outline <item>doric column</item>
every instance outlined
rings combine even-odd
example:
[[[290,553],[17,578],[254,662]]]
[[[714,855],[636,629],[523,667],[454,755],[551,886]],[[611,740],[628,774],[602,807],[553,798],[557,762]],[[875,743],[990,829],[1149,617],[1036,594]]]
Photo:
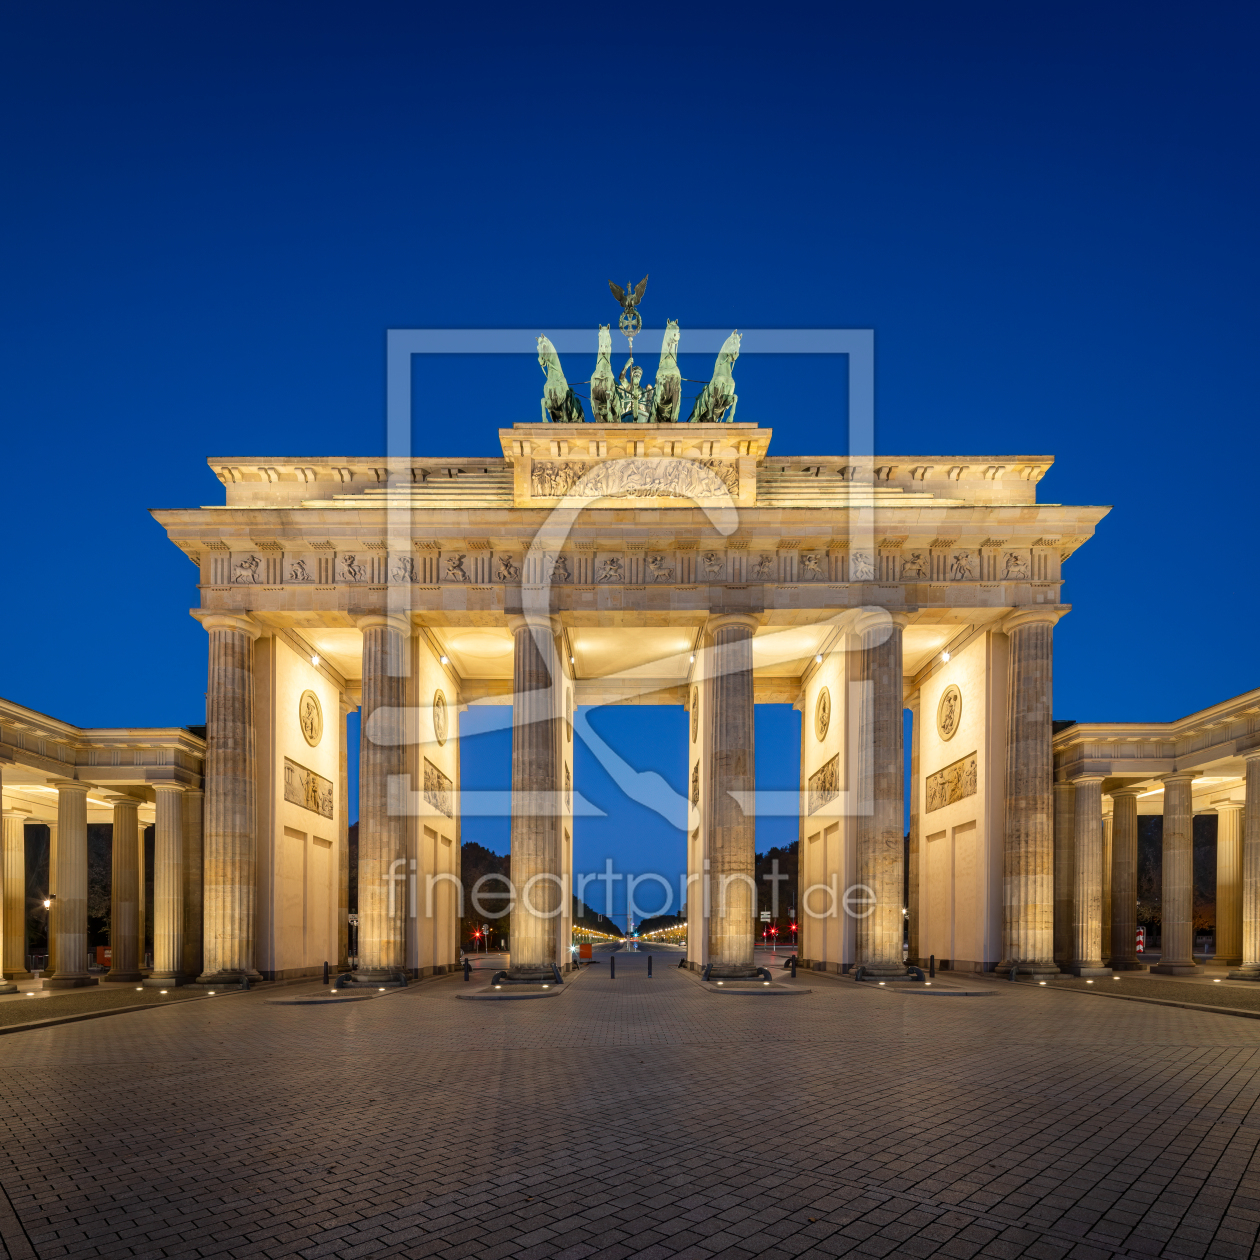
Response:
[[[1150,968],[1154,974],[1194,974],[1198,969],[1193,959],[1193,819],[1192,784],[1196,773],[1180,772],[1163,777],[1164,787],[1161,912],[1161,961]]]
[[[567,961],[555,958],[555,919],[560,903],[560,851],[559,818],[563,808],[560,761],[562,670],[554,639],[560,624],[550,618],[513,615],[507,619],[515,641],[513,663],[511,867],[515,896],[510,919],[510,958],[513,977],[524,978],[549,972],[552,965]]]
[[[182,798],[183,874],[183,952],[180,970],[184,977],[191,980],[200,975],[203,969],[204,877],[204,792],[200,789],[187,789]]]
[[[349,847],[348,837],[349,819],[349,793],[347,717],[359,707],[344,693],[340,693],[338,709],[339,775],[338,788],[340,807],[338,829],[338,911],[337,964],[339,972],[348,970],[349,966]]]
[[[6,980],[23,980],[32,977],[27,967],[25,838],[23,829],[28,816],[13,809],[3,812],[2,862],[3,867],[3,975]]]
[[[920,776],[921,722],[921,693],[916,690],[907,702],[912,718],[911,767],[909,814],[908,873],[908,959],[914,965],[920,965],[919,944],[920,890]]]
[[[146,960],[148,931],[148,867],[146,838],[148,823],[137,818],[136,847],[136,854],[138,897],[136,921],[136,949],[137,965],[143,972],[149,968]]]
[[[111,968],[104,980],[135,983],[141,980],[138,953],[138,917],[140,893],[138,855],[138,798],[118,794],[109,798],[113,807],[113,818],[111,852]]]
[[[1229,972],[1229,978],[1260,981],[1260,749],[1245,753],[1245,809],[1243,822],[1242,869],[1242,968]]]
[[[47,958],[43,973],[44,978],[52,976],[56,969],[56,909],[55,886],[57,867],[57,843],[58,823],[54,818],[46,824],[49,832],[49,843],[47,900],[51,903],[47,908],[45,915]]]
[[[59,781],[55,783],[58,792],[58,839],[56,851],[56,872],[52,890],[56,894],[54,924],[56,936],[56,973],[44,982],[45,988],[69,988],[96,984],[98,980],[87,973],[87,860],[86,807],[89,784],[77,781]]]
[[[857,961],[871,976],[905,976],[904,950],[903,877],[904,777],[903,729],[902,634],[907,617],[880,611],[860,614],[854,628],[860,636],[863,684],[858,726],[859,762],[857,843],[858,884],[865,890],[866,912],[857,922]]]
[[[406,770],[404,718],[409,647],[411,627],[405,618],[380,613],[355,618],[362,633],[362,731],[360,752],[358,898],[358,962],[354,977],[367,982],[395,978],[406,967],[405,938],[408,863],[406,817],[390,807],[391,780],[398,784]]]
[[[1109,965],[1112,970],[1128,971],[1145,969],[1136,955],[1136,932],[1138,825],[1137,798],[1141,790],[1138,786],[1113,791],[1112,836],[1111,931]]]
[[[1004,957],[1000,970],[1016,965],[1019,972],[1047,978],[1059,972],[1054,963],[1054,862],[1051,734],[1053,627],[1060,614],[1050,609],[1023,609],[1010,614],[1002,624],[1009,637],[1004,865]]]
[[[204,969],[198,981],[212,985],[238,981],[243,977],[260,978],[255,966],[257,901],[256,776],[253,651],[259,628],[246,616],[215,614],[200,618],[209,636],[204,834]]]
[[[1074,909],[1075,891],[1074,864],[1076,793],[1073,782],[1054,782],[1053,790],[1054,822],[1054,960],[1062,970],[1069,970],[1075,959]]]
[[[1216,919],[1214,963],[1235,967],[1242,963],[1242,802],[1224,801],[1216,803],[1217,819],[1217,838]]]
[[[1074,835],[1073,854],[1074,876],[1072,960],[1068,968],[1076,976],[1092,976],[1109,974],[1103,962],[1102,923],[1103,879],[1103,833],[1101,807],[1102,776],[1080,776],[1074,779]]]
[[[1101,949],[1104,962],[1110,957],[1111,951],[1112,870],[1113,866],[1112,832],[1113,820],[1111,813],[1106,813],[1102,819],[1103,881],[1101,920],[1102,918]]]
[[[184,894],[182,806],[183,786],[171,783],[154,784],[156,808],[154,879],[154,965],[151,975],[142,982],[147,986],[166,988],[182,983],[185,979],[180,970],[183,962]]]

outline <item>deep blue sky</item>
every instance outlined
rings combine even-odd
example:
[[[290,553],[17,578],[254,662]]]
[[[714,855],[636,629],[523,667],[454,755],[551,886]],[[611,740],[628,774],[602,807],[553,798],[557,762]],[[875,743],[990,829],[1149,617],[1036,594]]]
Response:
[[[1254,5],[885,3],[630,12],[558,5],[458,14],[416,5],[39,3],[0,8],[0,284],[0,368],[8,570],[0,694],[83,725],[169,724],[203,720],[205,635],[187,616],[195,571],[165,540],[145,509],[222,501],[206,455],[368,453],[383,447],[383,339],[389,326],[592,326],[611,317],[605,282],[652,274],[645,310],[690,326],[857,326],[877,330],[877,448],[886,453],[1053,453],[1058,461],[1040,488],[1044,500],[1114,504],[1097,537],[1068,564],[1066,596],[1076,607],[1057,632],[1056,714],[1083,719],[1170,718],[1256,686],[1254,544],[1257,370],[1257,11]],[[438,454],[493,453],[496,426],[537,415],[538,368],[524,359],[509,366],[450,365],[417,421],[416,449]],[[779,453],[839,450],[842,420],[826,400],[835,379],[818,363],[765,371],[743,361],[740,417],[773,424]],[[582,863],[669,867],[682,852],[668,828],[617,814],[577,832]],[[680,716],[623,710],[606,719],[682,783]],[[757,764],[767,787],[795,781],[794,714],[765,714]],[[489,748],[479,774],[502,778],[502,757]]]

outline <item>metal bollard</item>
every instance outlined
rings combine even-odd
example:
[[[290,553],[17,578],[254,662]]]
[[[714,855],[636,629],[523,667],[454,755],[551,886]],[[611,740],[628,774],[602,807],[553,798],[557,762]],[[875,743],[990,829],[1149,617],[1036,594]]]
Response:
[[[1010,970],[1009,979],[1011,982],[1015,982],[1018,970],[1018,963],[1012,963]]]
[[[648,973],[648,978],[652,978],[652,957],[649,953],[647,960],[648,964],[647,975]]]
[[[464,979],[465,983],[469,981],[471,976],[471,965],[469,959],[465,958],[463,963]]]
[[[615,980],[615,954],[611,954],[609,959],[610,963],[610,979]]]
[[[794,954],[790,961],[791,978],[795,979],[797,974],[797,958]]]
[[[323,978],[322,982],[325,986],[329,984],[329,965],[327,961],[324,961],[323,966]]]
[[[935,956],[932,954],[929,961],[929,974],[930,978],[935,978]]]

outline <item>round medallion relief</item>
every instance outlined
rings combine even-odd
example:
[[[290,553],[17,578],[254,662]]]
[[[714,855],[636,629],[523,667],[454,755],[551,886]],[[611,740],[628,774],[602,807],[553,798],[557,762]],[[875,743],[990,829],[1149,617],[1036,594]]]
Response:
[[[432,707],[432,714],[434,735],[439,745],[444,745],[447,738],[448,724],[447,703],[443,692],[439,689],[435,692]]]
[[[699,702],[699,698],[698,687],[693,686],[691,694],[690,704],[691,728],[691,741],[695,742],[698,732]]]
[[[816,738],[821,742],[825,739],[829,729],[831,713],[831,700],[828,687],[823,687],[818,696],[815,711],[815,728]]]
[[[299,700],[299,722],[306,742],[312,747],[319,745],[323,732],[323,722],[322,709],[318,698],[312,690],[305,690]]]
[[[950,684],[943,693],[938,704],[937,717],[937,729],[939,737],[944,741],[950,740],[957,731],[961,722],[962,702],[960,690],[956,685]]]
[[[566,717],[566,741],[571,743],[573,730],[573,716],[574,710],[573,697],[571,689],[566,689],[565,711]]]

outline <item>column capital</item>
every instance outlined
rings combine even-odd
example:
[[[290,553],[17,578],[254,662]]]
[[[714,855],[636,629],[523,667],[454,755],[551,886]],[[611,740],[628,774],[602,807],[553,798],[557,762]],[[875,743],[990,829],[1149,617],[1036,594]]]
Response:
[[[106,795],[105,799],[109,803],[116,809],[120,807],[133,807],[137,809],[144,803],[138,798],[124,794],[116,794],[114,795]]]
[[[4,809],[2,813],[3,818],[10,819],[20,819],[25,822],[30,822],[32,819],[29,811],[13,808],[8,809]]]
[[[155,793],[168,793],[183,794],[186,790],[185,785],[174,782],[158,782],[149,785]]]
[[[354,614],[352,618],[357,628],[361,631],[382,627],[393,630],[406,637],[412,635],[412,625],[409,618],[397,614],[381,613]]]
[[[762,626],[761,616],[752,613],[732,612],[712,616],[706,621],[704,629],[709,635],[719,630],[733,626],[739,626],[747,628],[753,633]]]
[[[1085,773],[1072,776],[1066,781],[1075,786],[1083,784],[1097,783],[1101,784],[1107,776]]]
[[[519,631],[526,628],[546,629],[556,638],[563,632],[562,620],[559,615],[542,613],[512,613],[507,616],[507,625],[510,632],[515,635]]]
[[[203,787],[184,787],[184,795],[190,797],[204,796],[205,792]]]
[[[93,785],[79,780],[54,780],[49,782],[48,786],[56,788],[58,792],[65,791],[80,791],[85,795],[92,790]]]
[[[863,635],[882,627],[904,629],[910,622],[910,616],[903,612],[895,612],[881,608],[871,608],[858,611],[853,620],[851,632],[857,635]]]
[[[1245,808],[1245,802],[1234,800],[1225,800],[1211,803],[1210,808],[1218,813],[1222,811],[1239,811]]]
[[[1067,610],[1054,606],[1033,606],[1014,610],[1000,622],[1000,629],[1008,634],[1024,626],[1034,624],[1048,624],[1052,628]]]
[[[1114,800],[1118,798],[1135,798],[1150,790],[1138,784],[1116,788],[1105,794]]]
[[[1256,761],[1260,761],[1260,746],[1252,749],[1244,751],[1239,754],[1243,758],[1244,762],[1249,763]]]
[[[1196,778],[1201,776],[1202,771],[1177,771],[1156,777],[1163,783],[1170,783],[1191,782]]]
[[[262,628],[249,614],[231,614],[199,609],[190,610],[190,616],[199,621],[205,631],[226,630],[247,634],[251,640],[256,640],[262,634]]]

